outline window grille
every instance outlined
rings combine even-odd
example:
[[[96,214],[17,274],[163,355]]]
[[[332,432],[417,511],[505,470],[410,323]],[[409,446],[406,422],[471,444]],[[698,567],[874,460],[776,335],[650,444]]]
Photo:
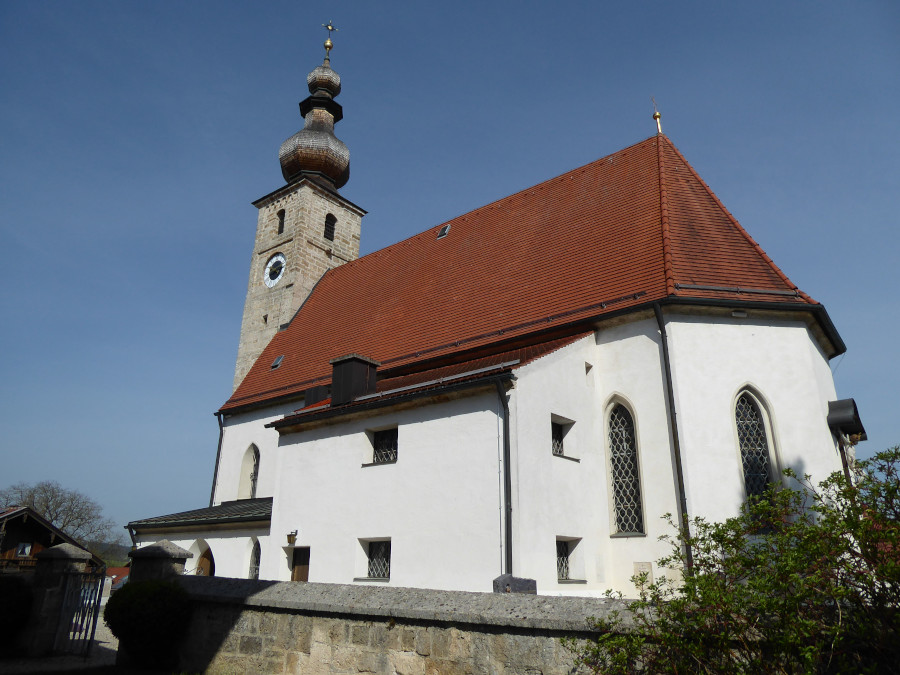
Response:
[[[371,578],[390,579],[391,541],[375,541],[368,544],[368,567],[367,576]]]
[[[739,397],[735,409],[735,418],[746,491],[748,496],[758,496],[764,493],[771,477],[769,444],[767,439],[764,419],[758,405],[751,395],[744,393]]]
[[[249,579],[259,580],[259,571],[261,555],[261,549],[259,541],[255,541],[252,551],[249,572]]]
[[[552,440],[551,444],[552,454],[560,456],[564,455],[564,441],[563,443],[565,429],[563,425],[555,422],[551,422],[551,434]]]
[[[332,214],[328,214],[325,219],[324,236],[326,240],[334,241],[335,235],[336,217]]]
[[[397,461],[398,451],[398,428],[382,430],[373,432],[373,444],[374,448],[373,463],[388,463]]]
[[[610,414],[609,427],[610,467],[611,472],[616,529],[621,533],[643,533],[643,521],[640,485],[634,425],[630,412],[623,405],[616,405]]]
[[[563,541],[557,540],[556,543],[557,565],[557,574],[559,580],[568,580],[570,577],[570,566],[569,562],[570,550],[570,545],[568,541]]]

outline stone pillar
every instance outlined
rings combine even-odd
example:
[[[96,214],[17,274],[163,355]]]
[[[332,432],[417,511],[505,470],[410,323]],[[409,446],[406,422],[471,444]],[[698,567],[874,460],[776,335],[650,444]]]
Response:
[[[162,540],[153,544],[130,551],[128,555],[132,560],[128,583],[156,579],[167,579],[183,575],[186,560],[193,557],[192,553],[167,540]]]
[[[65,579],[67,573],[84,572],[87,563],[92,557],[91,553],[71,544],[63,543],[35,554],[37,561],[33,586],[33,602],[29,623],[25,630],[24,643],[29,656],[41,656],[53,652],[57,630],[61,621],[67,620],[60,616],[65,592]]]

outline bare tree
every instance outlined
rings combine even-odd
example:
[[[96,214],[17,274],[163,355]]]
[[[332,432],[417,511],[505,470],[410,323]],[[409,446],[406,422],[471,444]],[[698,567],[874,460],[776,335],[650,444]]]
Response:
[[[87,545],[98,543],[105,543],[121,540],[114,533],[115,523],[110,519],[104,517],[100,505],[83,493],[65,488],[55,481],[42,481],[35,484],[19,483],[0,491],[0,506],[26,506],[31,508],[65,533]]]

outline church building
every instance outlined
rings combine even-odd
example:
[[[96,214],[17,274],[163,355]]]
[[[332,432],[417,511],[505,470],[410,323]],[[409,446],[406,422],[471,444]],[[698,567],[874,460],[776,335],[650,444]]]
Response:
[[[325,61],[307,76],[310,95],[299,104],[305,127],[280,145],[279,157],[285,184],[254,202],[259,212],[232,394],[218,412],[220,434],[208,507],[131,522],[128,526],[138,547],[165,538],[194,553],[187,571],[230,577],[485,591],[504,573],[535,581],[538,593],[600,595],[609,588],[633,595],[632,574],[661,574],[654,561],[669,551],[657,538],[672,531],[661,516],[726,518],[790,467],[819,479],[848,467],[856,440],[866,437],[852,399],[837,401],[829,361],[846,350],[823,305],[798,288],[738,223],[663,131],[601,159],[506,197],[371,254],[359,257],[363,209],[338,192],[349,179],[349,152],[333,131],[342,117],[340,76],[330,67],[331,40],[327,40]]]

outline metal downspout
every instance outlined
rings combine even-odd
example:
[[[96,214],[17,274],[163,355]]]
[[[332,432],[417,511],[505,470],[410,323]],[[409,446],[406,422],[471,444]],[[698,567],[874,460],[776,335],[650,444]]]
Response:
[[[219,433],[216,459],[210,497],[209,506],[212,507],[217,483],[218,470],[220,462],[221,450],[223,441],[224,429],[224,425],[223,421],[224,417],[223,413],[216,413],[219,429]]]
[[[690,528],[685,490],[676,411],[667,333],[661,309],[659,303],[654,303],[653,307],[661,338],[665,375],[671,434],[672,435],[676,474],[676,485],[678,493],[678,515],[680,526],[686,538],[690,538]],[[693,556],[690,544],[685,541],[685,557],[688,575],[692,574],[693,568]]]
[[[504,573],[513,574],[512,533],[511,474],[510,467],[510,432],[509,409],[507,398],[500,379],[494,381],[504,414],[503,425],[503,474],[504,496],[504,515],[505,525],[504,529],[505,565]]]

